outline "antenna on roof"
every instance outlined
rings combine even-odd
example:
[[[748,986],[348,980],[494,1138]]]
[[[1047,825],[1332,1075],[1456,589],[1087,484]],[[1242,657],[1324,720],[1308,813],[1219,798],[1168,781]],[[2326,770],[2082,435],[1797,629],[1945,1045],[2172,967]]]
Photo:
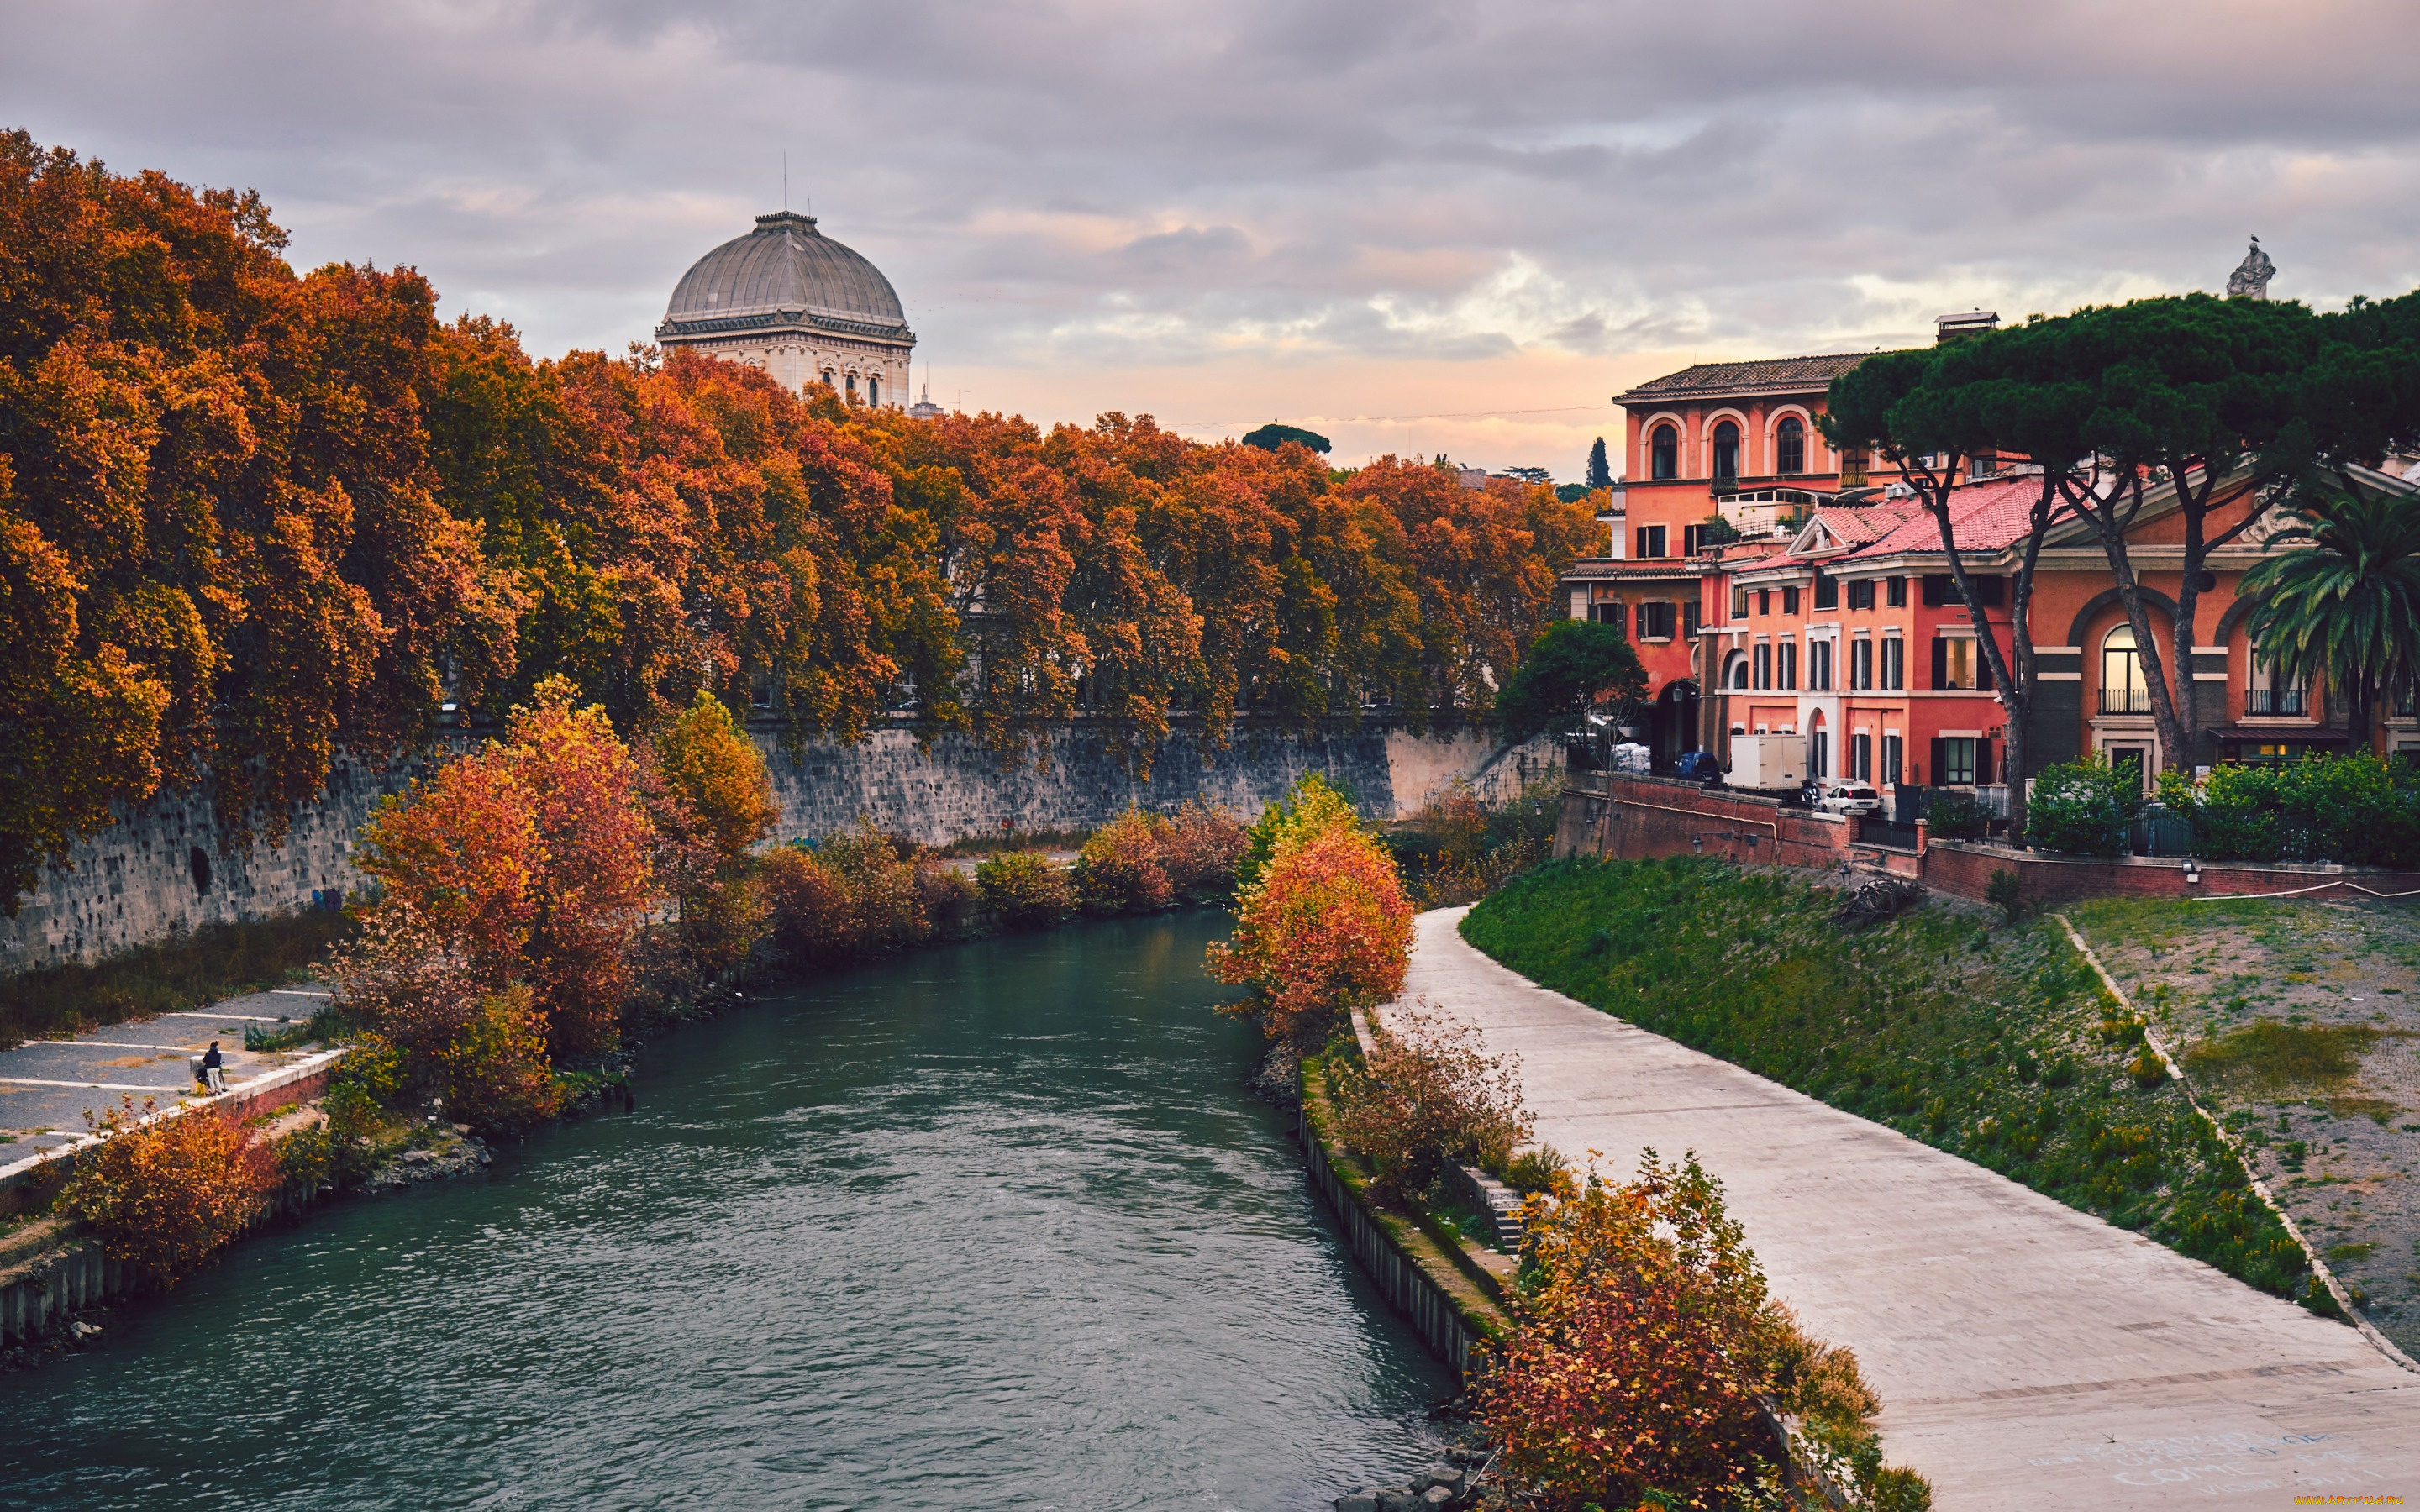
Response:
[[[783,202],[782,206],[785,214],[789,208],[789,191],[786,154],[785,147],[782,153],[782,176]]]

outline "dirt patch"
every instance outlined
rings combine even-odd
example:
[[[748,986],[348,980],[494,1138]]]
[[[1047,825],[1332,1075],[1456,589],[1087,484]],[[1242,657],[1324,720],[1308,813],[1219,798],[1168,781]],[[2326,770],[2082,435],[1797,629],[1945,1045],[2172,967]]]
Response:
[[[2255,1151],[2263,1175],[2357,1300],[2366,1317],[2409,1352],[2420,1353],[2420,914],[2408,904],[2285,902],[2225,903],[2109,899],[2076,905],[2069,915],[2174,1045],[2196,1088]]]

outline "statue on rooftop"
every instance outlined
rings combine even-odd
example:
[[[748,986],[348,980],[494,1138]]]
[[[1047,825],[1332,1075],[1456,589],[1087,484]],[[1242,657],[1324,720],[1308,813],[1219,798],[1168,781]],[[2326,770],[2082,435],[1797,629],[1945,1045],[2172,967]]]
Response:
[[[2230,298],[2268,299],[2268,285],[2277,270],[2276,266],[2262,250],[2256,236],[2251,239],[2250,250],[2229,276],[2226,287],[2226,296]]]

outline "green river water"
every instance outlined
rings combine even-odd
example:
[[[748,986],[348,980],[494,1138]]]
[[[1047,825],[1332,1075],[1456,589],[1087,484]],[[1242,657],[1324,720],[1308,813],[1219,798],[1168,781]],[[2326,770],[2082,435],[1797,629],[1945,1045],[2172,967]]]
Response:
[[[1201,973],[1202,947],[1225,922],[1206,913],[958,947],[810,981],[648,1047],[635,1112],[568,1123],[501,1149],[492,1173],[384,1198],[338,1201],[245,1242],[164,1300],[120,1309],[99,1342],[57,1365],[0,1378],[0,1506],[46,1508],[1308,1508],[1358,1483],[1400,1481],[1435,1442],[1423,1414],[1450,1383],[1360,1278],[1308,1190],[1283,1118],[1243,1092],[1254,1035],[1208,1011],[1220,991]]]

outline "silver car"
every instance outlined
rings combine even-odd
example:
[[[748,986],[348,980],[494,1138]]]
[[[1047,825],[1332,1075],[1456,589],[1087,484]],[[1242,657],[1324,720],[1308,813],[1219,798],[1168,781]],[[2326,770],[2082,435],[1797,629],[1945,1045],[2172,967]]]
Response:
[[[1862,783],[1838,783],[1825,786],[1814,808],[1820,811],[1854,815],[1869,815],[1880,812],[1883,807],[1883,797],[1874,787]]]

